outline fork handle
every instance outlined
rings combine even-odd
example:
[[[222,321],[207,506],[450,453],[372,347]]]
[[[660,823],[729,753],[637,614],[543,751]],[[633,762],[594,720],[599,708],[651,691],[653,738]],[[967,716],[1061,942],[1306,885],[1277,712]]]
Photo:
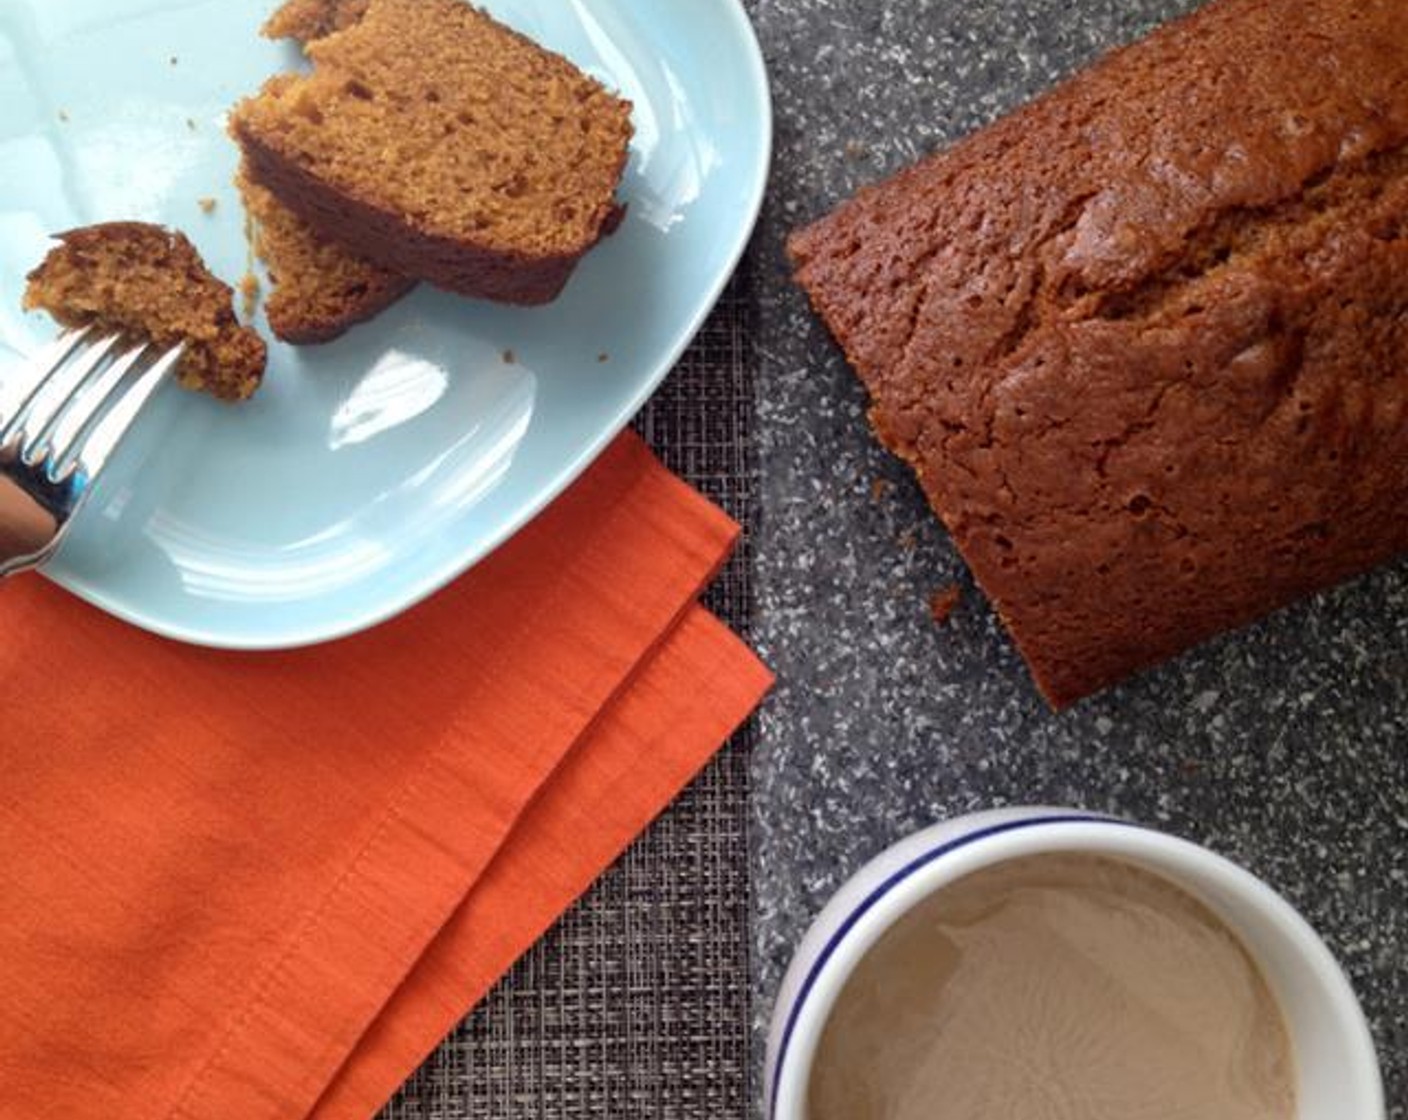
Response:
[[[58,532],[59,524],[56,518],[36,502],[12,479],[0,475],[0,575],[6,575],[32,567],[46,557]]]

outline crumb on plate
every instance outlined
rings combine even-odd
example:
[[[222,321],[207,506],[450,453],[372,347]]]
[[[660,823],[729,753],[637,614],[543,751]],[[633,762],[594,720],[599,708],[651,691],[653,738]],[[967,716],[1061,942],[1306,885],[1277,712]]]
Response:
[[[253,271],[246,271],[239,284],[239,289],[242,300],[242,310],[244,319],[248,321],[253,318],[257,309],[260,292],[260,281]]]

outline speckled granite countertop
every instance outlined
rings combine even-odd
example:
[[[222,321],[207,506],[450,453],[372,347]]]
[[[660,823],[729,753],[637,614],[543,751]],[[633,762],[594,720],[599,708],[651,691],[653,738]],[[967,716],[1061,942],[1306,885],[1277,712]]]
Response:
[[[778,137],[772,188],[753,256],[759,300],[761,520],[754,537],[759,605],[757,636],[781,683],[765,710],[754,768],[753,870],[759,1035],[790,953],[811,919],[845,877],[887,844],[922,825],[978,807],[1037,802],[1080,806],[1126,815],[1212,846],[1267,879],[1305,913],[1338,952],[1370,1014],[1385,1066],[1391,1120],[1408,1120],[1408,564],[1380,572],[1213,644],[1058,717],[1043,707],[1016,655],[903,467],[880,450],[867,433],[862,392],[786,275],[781,246],[785,233],[867,183],[993,118],[1114,44],[1194,5],[1193,0],[756,0],[750,5],[771,70]],[[961,606],[943,627],[928,614],[930,594],[952,581],[964,588]]]

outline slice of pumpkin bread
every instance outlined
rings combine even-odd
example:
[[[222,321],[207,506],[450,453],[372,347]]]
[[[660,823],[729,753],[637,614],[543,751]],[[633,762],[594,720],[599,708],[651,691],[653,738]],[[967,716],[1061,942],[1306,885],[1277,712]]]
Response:
[[[252,178],[242,164],[235,181],[253,225],[254,248],[267,267],[273,288],[265,307],[270,328],[278,338],[297,345],[331,341],[357,323],[372,317],[413,288],[416,282],[346,249],[341,243],[322,236]],[[261,32],[271,39],[289,38],[305,44],[352,25],[364,15],[370,0],[289,0],[271,15]]]
[[[387,268],[463,294],[521,304],[546,303],[558,294],[581,256],[616,224],[621,210],[613,197],[626,163],[631,107],[568,62],[460,0],[371,0],[364,16],[349,27],[307,44],[315,68],[309,76],[280,75],[234,109],[230,129],[245,151],[250,175],[319,233]]]
[[[79,228],[56,235],[60,242],[28,277],[23,303],[26,310],[42,309],[67,328],[95,325],[102,331],[149,341],[161,351],[183,341],[186,347],[175,372],[179,382],[189,389],[200,389],[225,400],[247,399],[261,383],[266,361],[266,343],[252,330],[239,324],[234,313],[232,288],[212,275],[184,234],[141,222],[113,222]]]
[[[415,281],[386,269],[344,248],[340,243],[322,237],[240,169],[235,181],[254,226],[254,249],[267,266],[272,289],[264,305],[269,326],[276,337],[293,344],[325,343],[339,336],[354,325],[372,317],[414,288]]]

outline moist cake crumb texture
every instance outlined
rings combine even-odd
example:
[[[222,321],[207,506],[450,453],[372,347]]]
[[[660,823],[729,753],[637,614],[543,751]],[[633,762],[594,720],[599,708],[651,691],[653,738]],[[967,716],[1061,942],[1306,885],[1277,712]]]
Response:
[[[184,341],[187,345],[175,373],[181,385],[228,400],[247,399],[259,385],[265,369],[266,346],[254,331],[240,325],[234,313],[232,289],[209,272],[188,239],[180,233],[142,222],[114,222],[80,228],[57,235],[59,242],[29,276],[23,304],[26,310],[43,309],[66,328],[95,324],[104,332],[118,332],[133,339],[149,340],[160,350]]]
[[[272,14],[262,27],[261,33],[271,39],[292,39],[305,44],[351,26],[360,20],[367,10],[369,0],[289,0]]]
[[[344,249],[340,243],[322,237],[241,170],[235,181],[252,221],[255,251],[267,267],[271,288],[264,306],[271,331],[279,338],[293,344],[322,343],[337,337],[352,326],[375,315],[413,288],[415,282]]]
[[[249,175],[320,233],[391,270],[470,295],[520,303],[540,303],[555,297],[577,261],[620,217],[614,194],[624,168],[631,130],[629,105],[569,63],[459,0],[372,0],[362,17],[344,29],[308,43],[312,74],[278,76],[236,107],[230,127],[246,153]],[[311,36],[322,24],[296,24],[291,17],[273,24]],[[325,10],[319,6],[303,9],[306,18]]]

